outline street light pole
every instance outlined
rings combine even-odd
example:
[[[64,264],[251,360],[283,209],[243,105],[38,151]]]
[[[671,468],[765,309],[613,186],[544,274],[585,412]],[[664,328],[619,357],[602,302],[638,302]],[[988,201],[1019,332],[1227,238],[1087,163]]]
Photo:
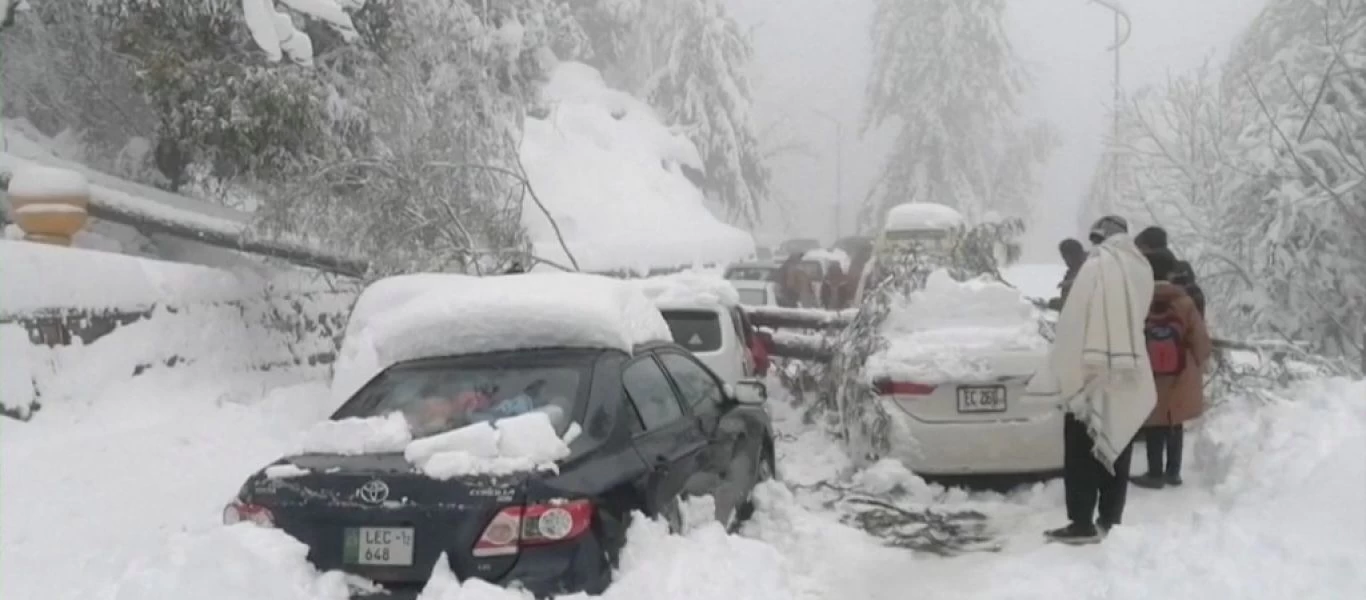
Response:
[[[833,211],[834,223],[834,242],[838,241],[842,233],[842,206],[843,202],[842,193],[842,151],[844,142],[842,121],[823,111],[816,109],[812,109],[813,113],[833,123],[836,135],[835,180],[835,194]]]
[[[1111,145],[1118,143],[1120,132],[1120,106],[1122,98],[1120,47],[1129,40],[1132,30],[1132,24],[1125,10],[1109,0],[1090,0],[1091,3],[1098,4],[1114,12],[1114,44],[1106,50],[1114,52],[1113,112],[1112,135]],[[1110,202],[1114,202],[1114,197],[1118,192],[1118,154],[1111,148],[1111,153]]]

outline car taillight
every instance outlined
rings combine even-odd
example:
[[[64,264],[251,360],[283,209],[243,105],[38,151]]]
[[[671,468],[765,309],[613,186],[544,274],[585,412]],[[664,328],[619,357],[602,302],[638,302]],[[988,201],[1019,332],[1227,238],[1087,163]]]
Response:
[[[274,527],[273,516],[269,510],[263,506],[233,501],[224,508],[223,515],[223,521],[226,526],[246,521],[264,527]]]
[[[890,379],[885,378],[875,381],[874,387],[877,394],[882,396],[891,395],[925,396],[932,394],[935,390],[937,386],[911,382],[897,381]]]
[[[587,500],[553,501],[549,503],[529,505],[525,507],[508,507],[503,509],[491,520],[472,550],[472,554],[477,557],[499,556],[517,554],[522,546],[547,545],[575,539],[588,530],[592,522],[593,504]]]

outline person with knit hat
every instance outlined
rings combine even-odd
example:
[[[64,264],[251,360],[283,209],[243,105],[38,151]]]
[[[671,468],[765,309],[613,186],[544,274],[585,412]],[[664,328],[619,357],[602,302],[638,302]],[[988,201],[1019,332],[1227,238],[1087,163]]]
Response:
[[[1181,470],[1184,441],[1184,423],[1201,415],[1204,407],[1203,376],[1213,351],[1208,330],[1194,301],[1183,288],[1172,281],[1179,262],[1169,250],[1157,249],[1146,253],[1156,282],[1153,300],[1147,317],[1145,334],[1157,393],[1157,402],[1142,431],[1148,463],[1147,473],[1132,480],[1135,485],[1151,489],[1182,485]]]
[[[1144,338],[1144,323],[1154,290],[1153,270],[1128,233],[1128,224],[1122,217],[1111,215],[1097,220],[1088,237],[1095,247],[1079,270],[1058,319],[1056,334],[1045,365],[1031,378],[1025,394],[1040,400],[1056,402],[1066,413],[1064,420],[1064,480],[1068,525],[1045,533],[1051,540],[1072,544],[1099,542],[1110,529],[1120,523],[1126,500],[1133,440],[1156,404],[1156,392]]]

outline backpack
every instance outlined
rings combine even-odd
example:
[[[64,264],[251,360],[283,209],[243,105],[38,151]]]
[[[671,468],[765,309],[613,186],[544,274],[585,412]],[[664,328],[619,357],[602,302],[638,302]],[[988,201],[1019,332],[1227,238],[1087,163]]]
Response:
[[[1184,324],[1173,314],[1167,313],[1149,317],[1146,321],[1144,330],[1148,354],[1154,376],[1176,376],[1183,372],[1186,366],[1187,355],[1184,337]]]

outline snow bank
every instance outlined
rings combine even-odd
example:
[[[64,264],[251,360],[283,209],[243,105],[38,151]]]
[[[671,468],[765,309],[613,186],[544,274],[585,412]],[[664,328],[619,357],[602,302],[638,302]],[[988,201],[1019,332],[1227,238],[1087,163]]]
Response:
[[[591,275],[555,273],[510,275],[481,278],[452,275],[409,276],[378,282],[361,294],[334,369],[334,400],[340,404],[386,367],[411,359],[534,348],[616,348],[629,352],[638,343],[671,339],[666,322],[646,297],[628,282]]]
[[[964,225],[965,220],[961,213],[950,207],[935,203],[907,203],[896,206],[889,210],[884,230],[944,229]]]
[[[1038,310],[1015,289],[1001,283],[983,278],[960,282],[954,280],[942,269],[929,276],[925,288],[894,304],[880,331],[889,343],[887,349],[869,357],[866,372],[870,378],[889,377],[932,384],[947,381],[971,381],[1004,374],[1027,375],[1032,373],[1047,350],[1048,342],[1039,332]]]
[[[733,285],[718,273],[689,270],[674,274],[635,280],[644,294],[659,306],[691,306],[695,305],[710,306],[716,305],[727,306],[735,306],[740,303],[739,294]]]
[[[1021,291],[1024,296],[1032,298],[1050,299],[1059,295],[1058,285],[1066,273],[1066,266],[1059,262],[1055,264],[1017,264],[1006,267],[1001,270],[1002,277],[1009,283]]]
[[[190,265],[151,260],[98,251],[54,246],[22,241],[0,240],[0,306],[0,314],[28,313],[46,309],[142,309],[173,301],[179,304],[239,299],[262,289],[262,281],[252,275]]]
[[[623,92],[608,88],[597,71],[581,63],[567,62],[557,65],[541,94],[551,109],[545,118],[527,117],[520,154],[530,180],[582,269],[589,271],[636,270],[694,264],[729,263],[754,253],[754,243],[750,234],[720,222],[705,206],[703,193],[683,174],[682,167],[703,170],[701,159],[690,142],[664,125],[649,106]],[[551,224],[530,197],[521,214],[537,254],[568,264]]]

